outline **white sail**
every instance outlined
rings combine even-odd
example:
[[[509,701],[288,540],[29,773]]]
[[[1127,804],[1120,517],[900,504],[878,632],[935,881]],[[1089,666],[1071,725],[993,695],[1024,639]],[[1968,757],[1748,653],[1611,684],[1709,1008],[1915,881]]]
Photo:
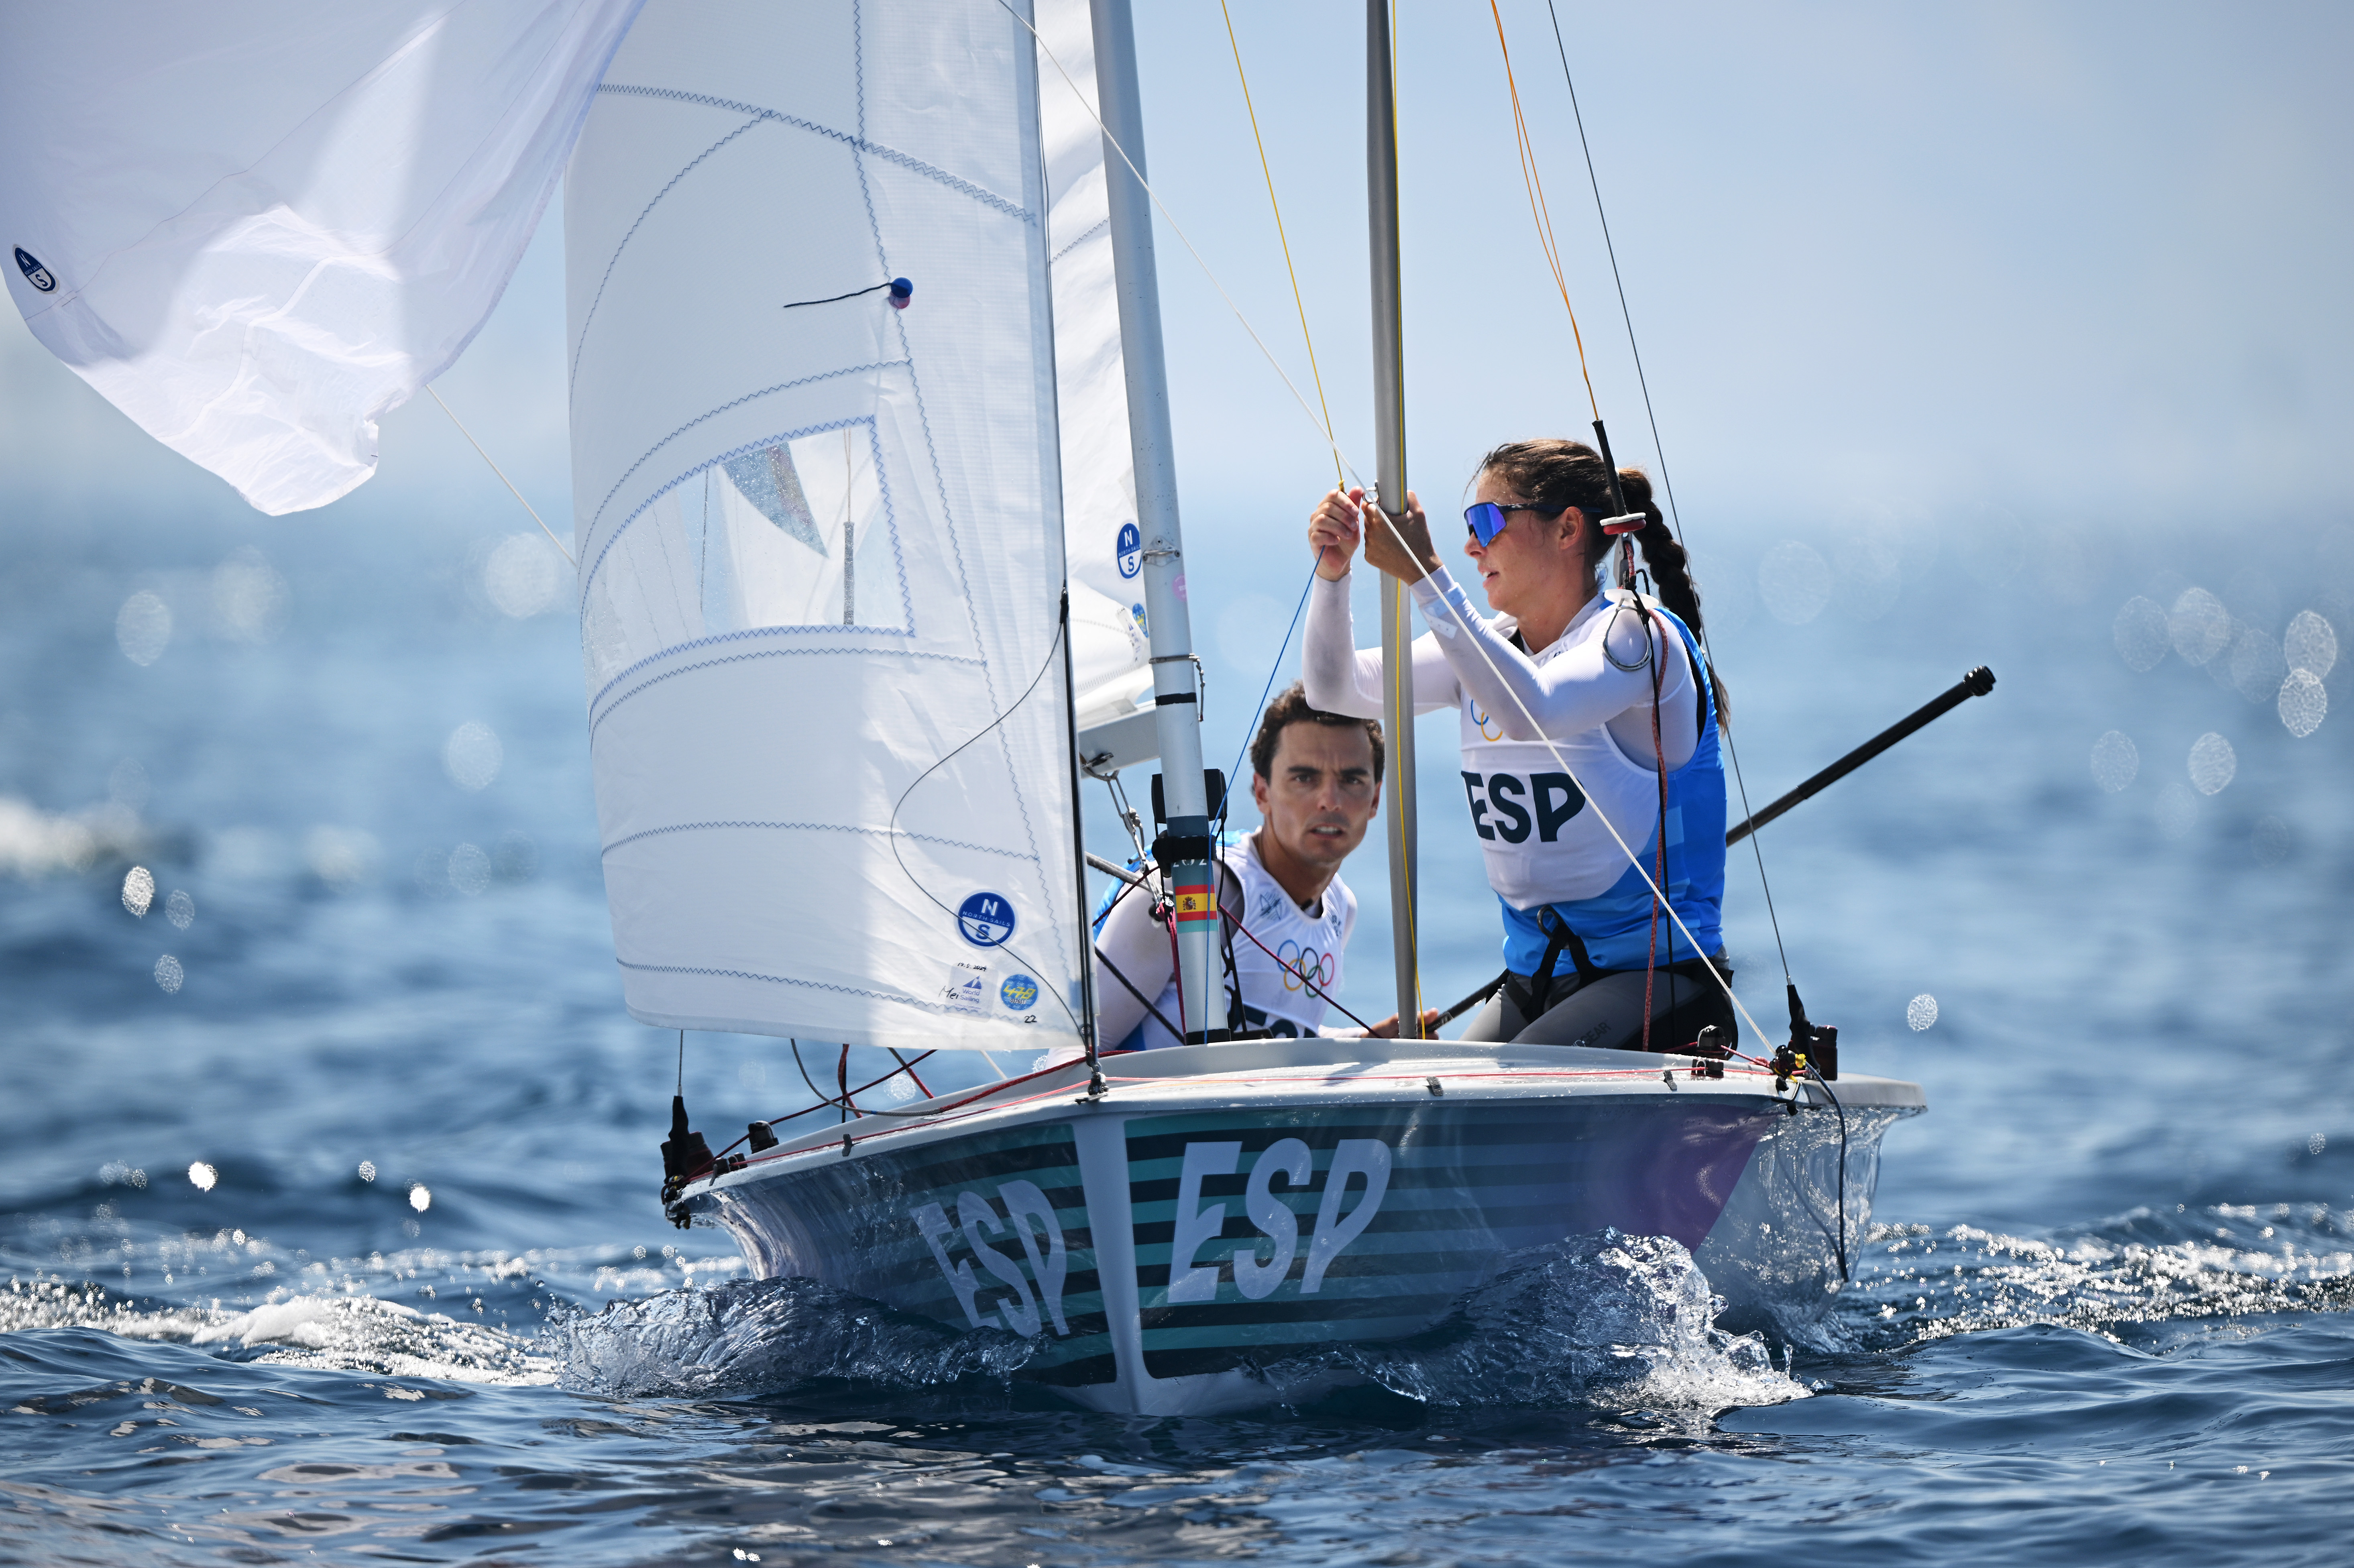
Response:
[[[566,199],[576,522],[591,748],[616,947],[631,1013],[648,1023],[903,1046],[1045,1047],[1076,1041],[1078,938],[1066,688],[1056,635],[1064,569],[1045,196],[1032,37],[994,0],[652,0],[608,70],[567,176]],[[887,283],[913,283],[904,311]]]
[[[376,464],[376,420],[452,363],[497,302],[551,196],[593,89],[641,0],[233,0],[204,5],[73,0],[8,6],[0,23],[0,232],[11,294],[38,340],[151,434],[228,482],[260,510],[275,514],[326,504],[366,481]]]
[[[1037,0],[1040,113],[1046,164],[1066,551],[1074,598],[1076,682],[1082,728],[1129,714],[1150,682],[1133,464],[1104,170],[1105,148],[1096,109],[1094,49],[1089,0]]]

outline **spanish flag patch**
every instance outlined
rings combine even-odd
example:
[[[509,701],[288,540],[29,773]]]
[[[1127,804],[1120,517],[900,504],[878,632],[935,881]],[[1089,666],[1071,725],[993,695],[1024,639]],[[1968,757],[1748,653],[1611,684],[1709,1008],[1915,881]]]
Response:
[[[1174,890],[1173,900],[1176,921],[1180,924],[1208,921],[1214,917],[1208,885],[1180,886]]]

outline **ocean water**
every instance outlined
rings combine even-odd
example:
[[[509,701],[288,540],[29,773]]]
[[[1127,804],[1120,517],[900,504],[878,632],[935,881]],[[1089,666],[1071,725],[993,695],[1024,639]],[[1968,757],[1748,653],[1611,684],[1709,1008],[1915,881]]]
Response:
[[[2117,529],[1769,528],[1696,544],[1752,801],[1763,801],[1983,662],[2001,683],[1762,834],[1783,944],[1816,1018],[1840,1023],[1846,1065],[1922,1082],[1932,1109],[1889,1134],[1874,1226],[1827,1350],[1721,1334],[1688,1256],[1650,1237],[1571,1237],[1467,1302],[1459,1335],[1352,1363],[1360,1386],[1229,1420],[1136,1421],[1078,1414],[1018,1382],[1020,1341],[952,1333],[796,1282],[749,1281],[722,1234],[664,1226],[655,1188],[677,1044],[621,1013],[597,861],[574,638],[531,541],[460,521],[351,530],[226,516],[77,527],[18,521],[0,535],[0,1559],[34,1563],[361,1562],[1171,1563],[1263,1556],[1289,1563],[1434,1564],[1653,1556],[1684,1561],[2339,1562],[2354,1457],[2354,1019],[2341,952],[2354,885],[2354,714],[2342,711],[2354,631],[2354,536],[2321,519],[2266,531],[2260,550]],[[1421,731],[1426,995],[1442,1002],[1493,972],[1495,921],[1463,821],[1447,731]],[[811,1099],[775,1042],[694,1036],[684,1091],[705,1128],[790,1112]],[[1234,741],[1282,617],[1207,628],[1217,751]],[[1776,938],[1745,853],[1734,862],[1729,941],[1752,1010],[1778,1009]],[[1207,530],[1195,545],[1195,599],[1288,604],[1298,585],[1253,579],[1251,540]],[[1387,1010],[1381,868],[1368,860],[1350,1005]]]

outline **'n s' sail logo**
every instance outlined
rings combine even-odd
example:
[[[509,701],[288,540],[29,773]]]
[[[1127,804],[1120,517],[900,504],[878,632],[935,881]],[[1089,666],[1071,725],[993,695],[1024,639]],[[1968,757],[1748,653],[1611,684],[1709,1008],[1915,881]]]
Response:
[[[14,249],[15,260],[20,270],[32,286],[43,292],[54,291],[57,286],[56,277],[23,247],[19,246]]]

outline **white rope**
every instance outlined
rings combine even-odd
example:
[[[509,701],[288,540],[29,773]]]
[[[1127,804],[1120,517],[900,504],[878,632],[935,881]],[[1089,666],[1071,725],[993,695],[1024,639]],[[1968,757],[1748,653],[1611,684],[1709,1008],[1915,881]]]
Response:
[[[1552,737],[1547,736],[1517,691],[1472,632],[1464,613],[1442,593],[1439,599],[1463,630],[1466,641],[1479,656],[1556,762],[1576,786],[1668,916],[1696,952],[1706,958],[1695,938],[1635,852],[1590,791],[1586,790]],[[1772,1040],[1737,997],[1713,962],[1704,965],[1742,1019],[1746,1022],[1766,1049],[1771,1049]],[[1384,508],[1376,503],[1369,508],[1381,517],[1390,535],[1410,560],[1415,556]],[[1663,656],[1664,647],[1654,645],[1653,658]],[[1694,684],[1699,684],[1699,672],[1693,671]],[[1664,833],[1664,821],[1658,830]],[[1649,619],[1646,617],[1648,637]]]
[[[479,442],[475,439],[441,397],[437,389],[429,384],[425,388],[506,487],[577,572],[577,563],[570,553]]]

